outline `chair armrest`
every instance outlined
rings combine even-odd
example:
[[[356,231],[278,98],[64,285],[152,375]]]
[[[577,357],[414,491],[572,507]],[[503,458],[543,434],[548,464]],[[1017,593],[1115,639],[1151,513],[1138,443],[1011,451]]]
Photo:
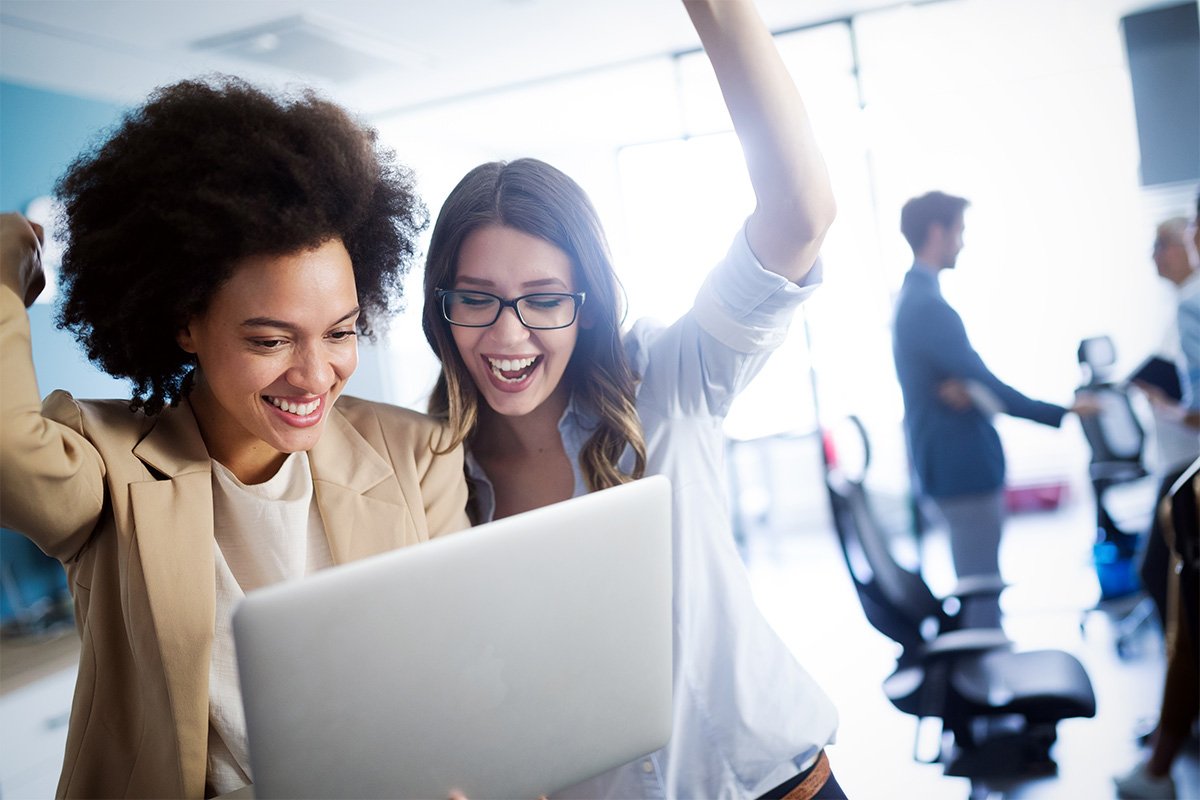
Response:
[[[953,588],[943,599],[954,597],[961,599],[974,596],[992,594],[1000,594],[1007,586],[999,574],[979,574],[966,576],[959,579]]]
[[[1000,628],[972,628],[953,631],[940,635],[925,645],[925,655],[948,655],[999,649],[1006,649],[1012,647],[1012,642]]]
[[[1115,461],[1111,462],[1095,462],[1089,465],[1089,475],[1093,481],[1107,482],[1111,484],[1129,482],[1148,476],[1149,474],[1139,463],[1127,461]]]

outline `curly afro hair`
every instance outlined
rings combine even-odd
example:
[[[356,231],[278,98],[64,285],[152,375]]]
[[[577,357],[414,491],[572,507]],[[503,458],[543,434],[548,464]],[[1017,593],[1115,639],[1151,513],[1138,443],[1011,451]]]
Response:
[[[133,382],[132,406],[152,415],[186,395],[194,358],[177,346],[176,333],[189,318],[202,313],[239,261],[250,256],[292,254],[340,237],[351,257],[360,303],[359,332],[372,339],[400,303],[403,277],[414,260],[417,238],[429,218],[415,191],[412,173],[394,162],[393,154],[379,145],[374,131],[353,120],[343,109],[307,91],[296,96],[273,95],[230,76],[182,81],[156,90],[144,106],[128,113],[107,139],[75,160],[55,187],[64,207],[62,226],[66,241],[60,277],[63,300],[58,315],[59,327],[70,330],[101,370]]]

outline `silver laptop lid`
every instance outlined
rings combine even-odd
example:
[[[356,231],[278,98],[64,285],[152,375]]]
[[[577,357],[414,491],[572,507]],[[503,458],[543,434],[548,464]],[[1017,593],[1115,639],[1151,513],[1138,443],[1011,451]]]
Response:
[[[454,788],[473,798],[537,798],[660,748],[670,738],[672,673],[670,484],[659,475],[521,514],[426,543],[325,570],[303,580],[277,585],[250,594],[238,607],[233,622],[257,797],[444,798]]]

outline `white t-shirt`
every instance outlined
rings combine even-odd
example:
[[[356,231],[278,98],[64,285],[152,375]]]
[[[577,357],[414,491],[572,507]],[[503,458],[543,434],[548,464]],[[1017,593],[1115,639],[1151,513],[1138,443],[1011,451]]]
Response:
[[[261,484],[245,486],[222,464],[212,460],[216,603],[209,686],[210,716],[207,780],[210,789],[221,795],[251,783],[246,731],[231,624],[232,611],[245,593],[278,582],[298,578],[333,564],[323,524],[313,494],[313,482],[307,453],[291,453],[274,477]]]

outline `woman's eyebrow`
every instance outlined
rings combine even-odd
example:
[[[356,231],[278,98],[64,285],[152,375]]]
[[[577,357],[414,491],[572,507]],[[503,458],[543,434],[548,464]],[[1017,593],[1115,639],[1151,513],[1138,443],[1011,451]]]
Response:
[[[455,279],[455,284],[465,284],[482,287],[493,287],[496,285],[494,281],[480,278],[476,278],[464,276],[460,276]]]
[[[521,288],[541,288],[551,286],[566,287],[565,282],[558,278],[552,277],[527,281],[520,284]],[[464,284],[474,286],[486,288],[491,288],[496,286],[496,282],[491,280],[466,276],[461,276],[456,279],[456,285]]]
[[[287,330],[296,330],[300,327],[295,323],[267,317],[255,317],[242,321],[241,327],[264,327],[277,328]],[[361,311],[360,307],[356,307],[333,322],[330,327],[340,324],[356,316]]]

